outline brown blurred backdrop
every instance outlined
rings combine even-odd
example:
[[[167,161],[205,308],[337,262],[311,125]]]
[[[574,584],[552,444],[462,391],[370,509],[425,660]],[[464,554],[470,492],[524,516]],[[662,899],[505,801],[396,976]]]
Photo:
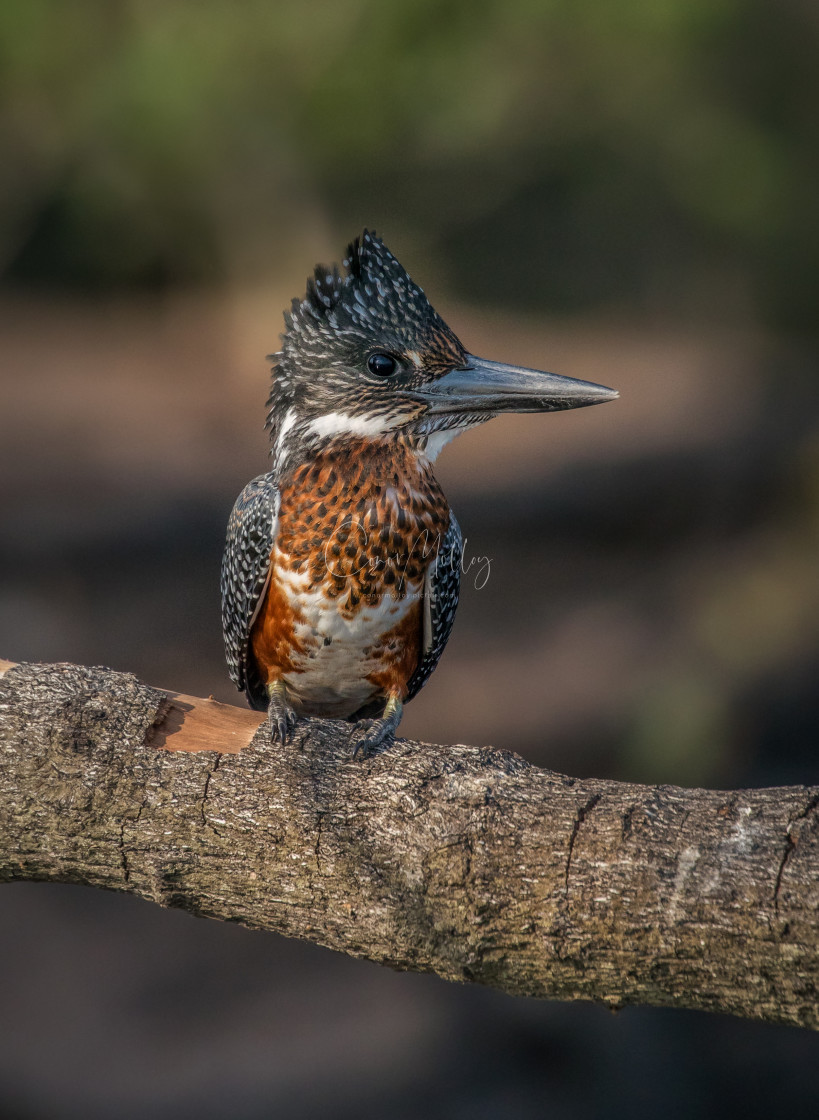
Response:
[[[497,420],[448,447],[437,468],[477,563],[466,579],[453,637],[435,676],[405,714],[404,733],[438,742],[493,743],[573,774],[726,786],[819,780],[819,578],[819,383],[817,379],[817,10],[801,0],[552,1],[312,0],[299,4],[173,0],[3,0],[0,20],[0,657],[110,664],[168,688],[240,702],[222,663],[217,574],[227,513],[241,486],[265,467],[266,354],[277,348],[283,310],[317,260],[336,260],[363,225],[374,226],[473,352],[613,385],[622,399],[602,410]],[[683,1013],[546,1005],[393,973],[275,938],[76,888],[18,884],[0,890],[0,1118],[356,1116],[667,1116],[778,1115],[812,1101],[817,1044],[811,1035]]]

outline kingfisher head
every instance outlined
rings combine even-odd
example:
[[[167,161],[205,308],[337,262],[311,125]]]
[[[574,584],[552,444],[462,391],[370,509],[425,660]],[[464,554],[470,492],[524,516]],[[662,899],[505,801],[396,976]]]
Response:
[[[385,440],[399,436],[431,460],[452,437],[502,412],[557,411],[616,399],[617,392],[596,384],[479,358],[469,353],[375,232],[366,231],[349,245],[341,273],[337,265],[316,267],[303,299],[294,299],[286,318],[281,351],[270,358],[274,362],[268,419],[276,465],[310,456],[332,442],[354,438]]]

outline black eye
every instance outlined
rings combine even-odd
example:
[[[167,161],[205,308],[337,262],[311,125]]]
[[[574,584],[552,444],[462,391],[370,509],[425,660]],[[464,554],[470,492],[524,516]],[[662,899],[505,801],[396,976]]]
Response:
[[[387,354],[379,352],[370,355],[367,361],[367,366],[371,373],[381,377],[386,377],[394,373],[397,367],[396,359]]]

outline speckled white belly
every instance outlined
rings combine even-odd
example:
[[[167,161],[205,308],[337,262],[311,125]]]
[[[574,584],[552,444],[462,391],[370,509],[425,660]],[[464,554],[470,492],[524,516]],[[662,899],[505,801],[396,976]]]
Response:
[[[294,670],[282,676],[296,711],[312,711],[330,718],[347,718],[379,695],[379,690],[367,677],[381,669],[381,662],[373,656],[372,648],[380,638],[403,620],[421,593],[422,582],[409,586],[405,597],[398,599],[386,593],[375,606],[361,604],[352,617],[347,617],[339,610],[338,601],[328,597],[321,587],[309,590],[309,576],[290,572],[282,565],[277,567],[277,574],[295,611],[294,636],[305,652],[293,655]]]

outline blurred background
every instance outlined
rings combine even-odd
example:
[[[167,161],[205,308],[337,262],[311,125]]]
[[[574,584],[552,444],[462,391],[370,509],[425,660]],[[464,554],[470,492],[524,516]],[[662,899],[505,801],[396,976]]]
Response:
[[[574,775],[729,787],[819,780],[819,385],[818,8],[807,0],[394,0],[302,0],[301,4],[164,0],[2,0],[0,17],[0,657],[113,665],[163,687],[240,703],[222,662],[217,575],[227,513],[245,481],[265,469],[266,355],[277,348],[282,312],[316,262],[337,260],[364,224],[378,231],[472,352],[616,386],[620,402],[564,415],[499,419],[450,446],[436,468],[475,556],[447,654],[404,720],[403,733],[437,742],[492,743]],[[804,1032],[683,1012],[548,1004],[396,973],[316,948],[75,887],[12,883],[0,892],[0,1116],[5,1120],[129,1117],[533,1117],[782,1115],[815,1104],[816,1037]]]

